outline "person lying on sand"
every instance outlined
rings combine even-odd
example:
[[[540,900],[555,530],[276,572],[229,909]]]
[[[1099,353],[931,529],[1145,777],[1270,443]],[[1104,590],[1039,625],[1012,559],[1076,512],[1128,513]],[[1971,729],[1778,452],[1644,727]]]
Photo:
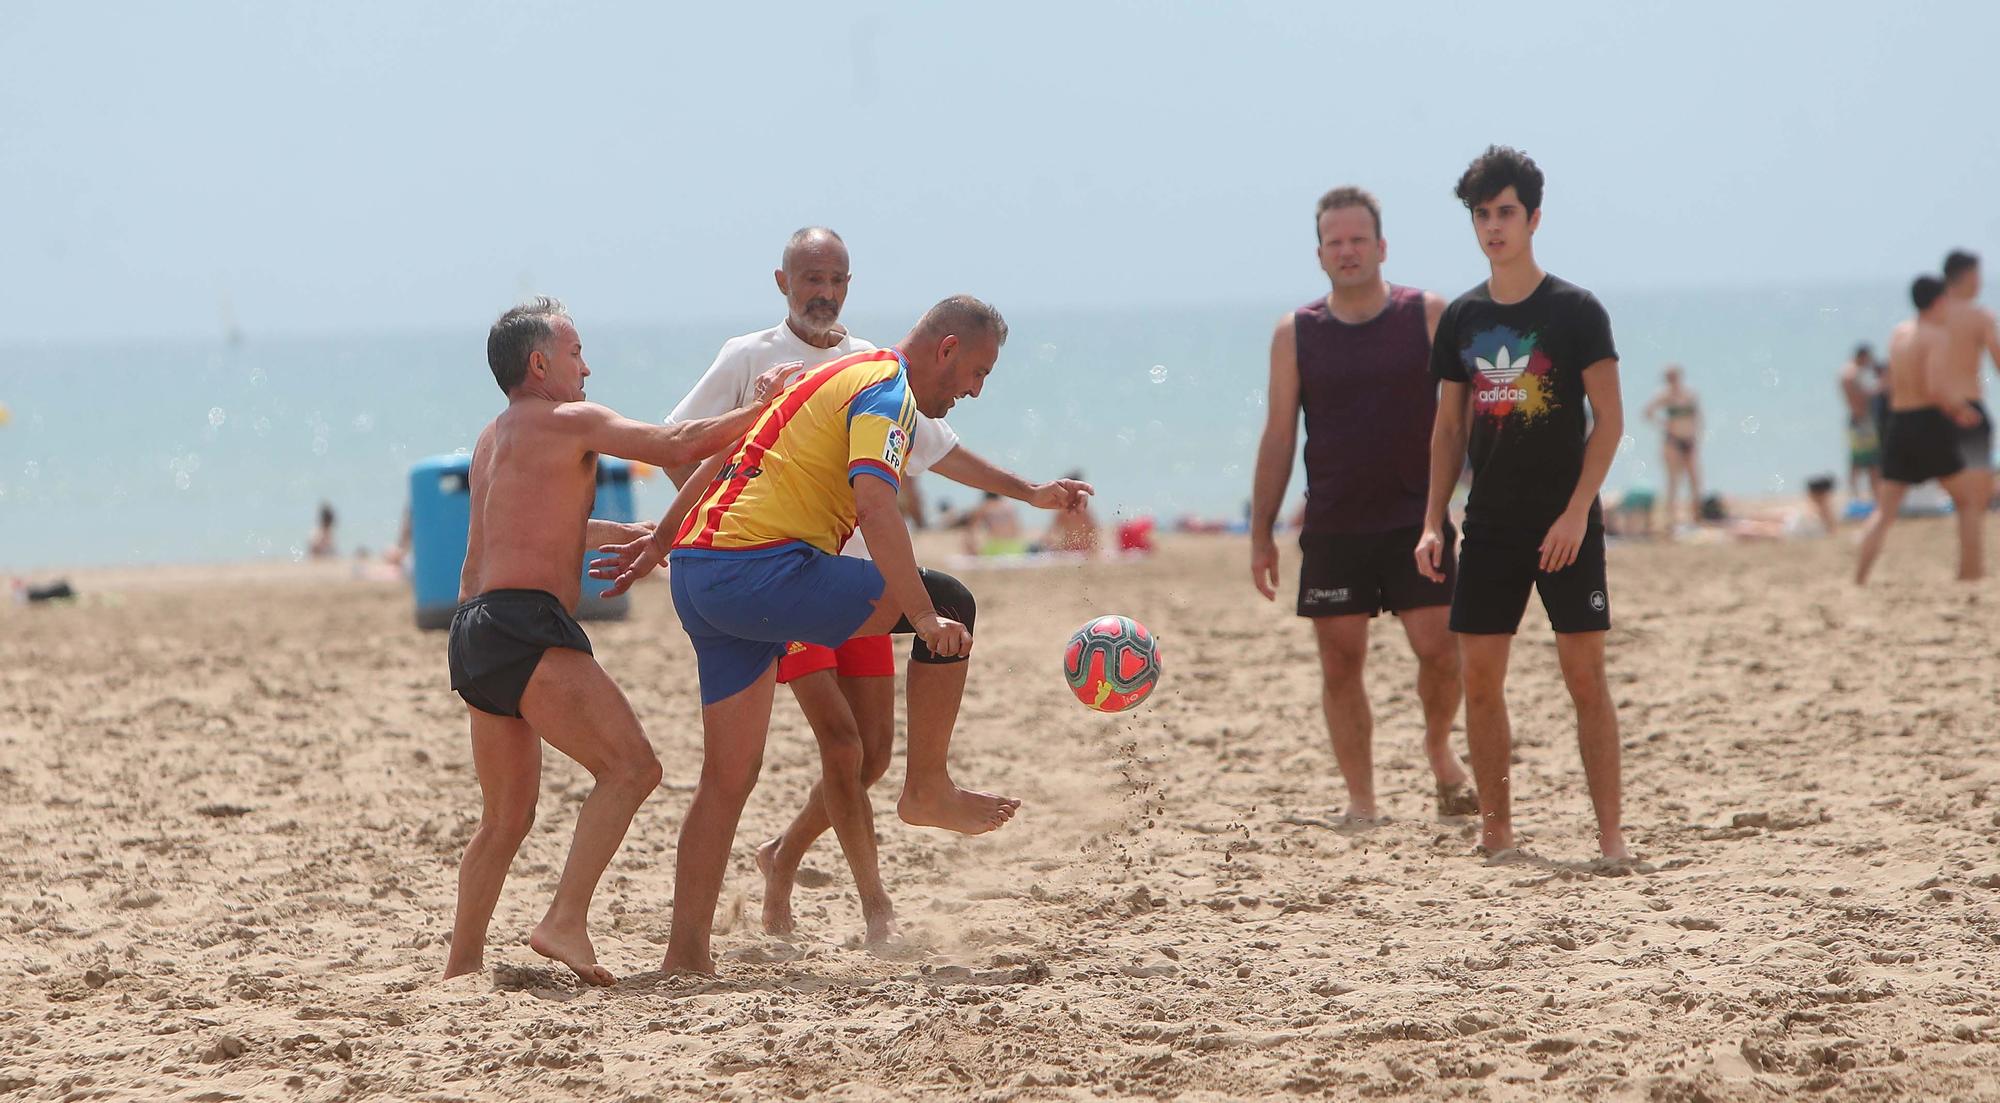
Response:
[[[660,781],[661,768],[628,701],[592,656],[590,641],[574,619],[585,545],[622,542],[647,533],[648,527],[587,519],[595,497],[598,453],[665,466],[702,458],[740,439],[786,377],[775,371],[759,382],[755,403],[719,417],[664,427],[633,421],[583,399],[588,370],[576,329],[559,300],[540,298],[501,314],[488,335],[488,362],[509,406],[480,433],[469,467],[471,514],[459,599],[448,640],[450,683],[468,705],[474,765],[483,796],[481,819],[463,857],[446,978],[481,969],[489,921],[512,860],[535,817],[543,740],[589,769],[595,782],[580,811],[571,850],[549,909],[529,938],[535,952],[568,965],[587,984],[611,984],[613,976],[598,963],[585,925],[595,887],[639,807]]]

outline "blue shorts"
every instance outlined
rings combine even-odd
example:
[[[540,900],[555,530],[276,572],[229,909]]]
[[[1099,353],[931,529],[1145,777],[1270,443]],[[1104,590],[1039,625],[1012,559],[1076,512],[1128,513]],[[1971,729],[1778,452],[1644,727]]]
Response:
[[[670,583],[676,609],[696,651],[702,702],[705,706],[727,699],[754,684],[794,640],[835,648],[848,640],[869,617],[885,586],[878,568],[869,560],[833,555],[801,543],[767,554],[704,554],[680,549],[671,554]]]

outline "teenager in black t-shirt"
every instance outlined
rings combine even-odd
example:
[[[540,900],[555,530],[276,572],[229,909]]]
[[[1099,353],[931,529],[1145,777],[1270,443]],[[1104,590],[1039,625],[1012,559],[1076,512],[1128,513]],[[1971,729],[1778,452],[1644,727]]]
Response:
[[[1491,854],[1513,848],[1510,783],[1511,732],[1503,692],[1511,645],[1531,588],[1539,592],[1557,640],[1560,667],[1577,713],[1578,740],[1605,858],[1629,858],[1620,827],[1619,730],[1605,675],[1605,636],[1610,624],[1601,512],[1597,497],[1623,430],[1616,355],[1606,311],[1588,291],[1541,271],[1533,256],[1532,237],[1540,222],[1543,174],[1524,153],[1492,146],[1465,171],[1456,188],[1490,263],[1490,278],[1448,305],[1433,337],[1431,367],[1442,386],[1432,441],[1430,491],[1424,531],[1415,552],[1420,571],[1440,577],[1449,500],[1470,446],[1473,481],[1465,515],[1450,622],[1459,642],[1467,697],[1467,733],[1481,808],[1481,846]]]

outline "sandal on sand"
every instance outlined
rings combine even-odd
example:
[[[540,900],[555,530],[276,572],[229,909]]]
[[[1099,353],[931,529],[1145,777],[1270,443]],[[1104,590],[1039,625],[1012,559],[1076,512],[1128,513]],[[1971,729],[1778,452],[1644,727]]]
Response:
[[[1480,810],[1476,792],[1468,783],[1450,784],[1439,783],[1437,787],[1437,812],[1440,817],[1455,817],[1476,816]]]

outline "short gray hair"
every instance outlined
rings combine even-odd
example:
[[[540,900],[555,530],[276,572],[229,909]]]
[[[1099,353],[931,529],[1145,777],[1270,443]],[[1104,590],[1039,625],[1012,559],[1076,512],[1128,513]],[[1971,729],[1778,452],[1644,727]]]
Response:
[[[504,393],[511,394],[525,380],[531,353],[554,334],[554,319],[569,319],[568,310],[560,300],[547,296],[537,296],[505,311],[491,327],[487,343],[487,360],[496,381]]]
[[[990,304],[970,295],[955,295],[941,301],[929,309],[912,331],[925,338],[936,340],[948,335],[968,336],[979,332],[990,333],[999,345],[1004,345],[1008,335],[1008,327],[1000,313]]]
[[[781,257],[781,267],[789,271],[794,253],[798,250],[811,244],[820,238],[827,238],[844,248],[844,241],[838,233],[827,227],[821,226],[807,226],[795,231],[788,239]]]

